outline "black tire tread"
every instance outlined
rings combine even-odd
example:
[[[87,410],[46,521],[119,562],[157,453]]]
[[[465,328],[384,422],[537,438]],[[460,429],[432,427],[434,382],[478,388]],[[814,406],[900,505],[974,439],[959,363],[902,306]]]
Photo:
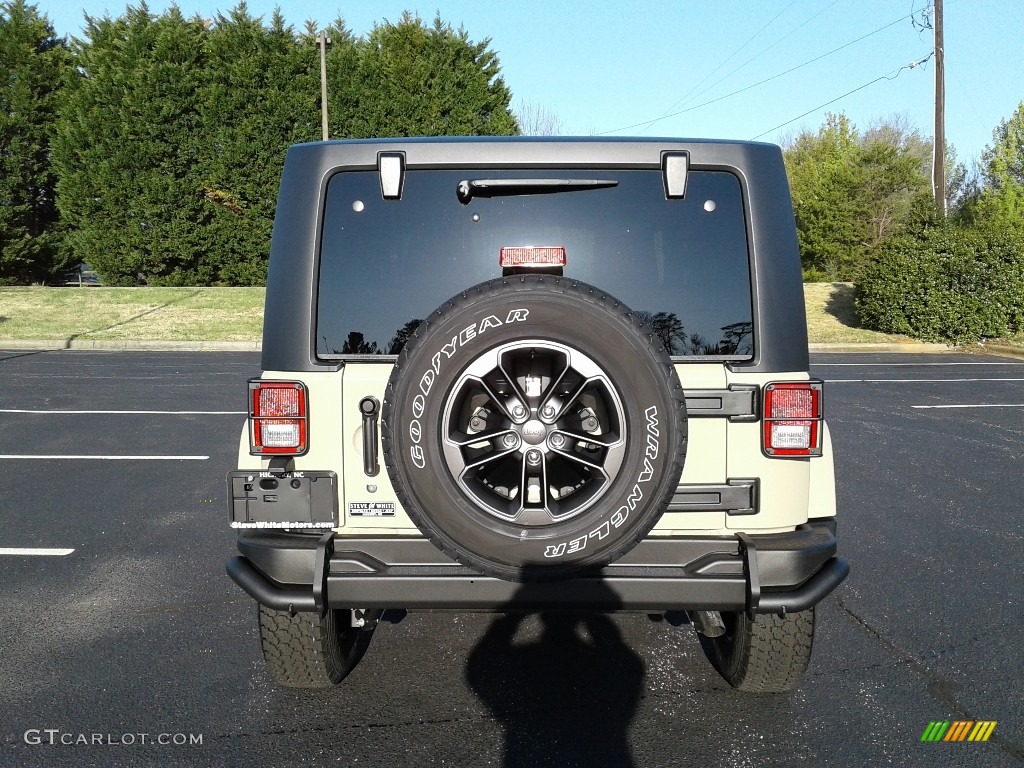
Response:
[[[354,667],[365,649],[365,643],[359,635],[369,634],[350,628],[339,628],[339,619],[331,611],[322,619],[319,614],[303,612],[292,615],[259,605],[258,620],[262,651],[268,668],[275,682],[282,687],[305,689],[328,689],[340,683]]]
[[[756,693],[788,693],[796,689],[802,680],[810,660],[814,637],[815,611],[813,607],[808,610],[783,616],[772,614],[756,614],[752,622],[745,614],[736,615],[733,631],[722,637],[709,640],[702,638],[702,642],[713,664],[722,676],[737,690]]]

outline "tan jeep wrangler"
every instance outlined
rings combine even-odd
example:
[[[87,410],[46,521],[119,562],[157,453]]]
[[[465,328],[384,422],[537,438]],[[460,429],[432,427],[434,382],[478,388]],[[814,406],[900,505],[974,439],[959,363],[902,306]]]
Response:
[[[779,148],[755,143],[641,139],[472,139],[331,141],[295,146],[287,155],[277,208],[269,270],[260,379],[249,381],[249,419],[240,439],[238,469],[229,473],[229,511],[241,554],[227,563],[230,576],[258,602],[263,655],[276,682],[288,687],[324,687],[339,683],[355,665],[384,610],[629,611],[688,618],[713,664],[729,683],[742,690],[779,693],[798,686],[811,655],[816,604],[845,578],[849,566],[836,556],[833,464],[821,383],[810,378],[799,258],[788,188]]]

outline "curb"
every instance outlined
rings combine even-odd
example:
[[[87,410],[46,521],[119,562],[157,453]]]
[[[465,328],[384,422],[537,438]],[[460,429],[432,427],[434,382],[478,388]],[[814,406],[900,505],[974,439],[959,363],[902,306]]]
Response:
[[[998,344],[979,344],[968,348],[964,351],[981,354],[987,354],[1017,359],[1024,360],[1024,348]]]
[[[810,343],[808,347],[810,352],[838,352],[861,353],[879,352],[894,353],[945,353],[959,351],[954,348],[940,343],[910,342],[896,342],[894,343]]]
[[[128,351],[262,351],[262,341],[217,341],[99,340],[67,339],[69,340],[0,340],[0,349],[9,350],[33,350],[42,351],[65,350],[105,350]]]

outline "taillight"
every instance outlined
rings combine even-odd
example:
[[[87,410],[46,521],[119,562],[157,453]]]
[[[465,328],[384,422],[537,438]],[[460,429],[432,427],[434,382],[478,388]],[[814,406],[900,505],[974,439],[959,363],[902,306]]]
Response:
[[[249,382],[249,405],[250,453],[254,455],[301,455],[307,451],[308,428],[307,391],[303,383],[255,380]]]
[[[822,384],[819,380],[810,382],[770,383],[764,387],[762,417],[762,447],[765,454],[772,457],[791,456],[819,456],[822,452]]]

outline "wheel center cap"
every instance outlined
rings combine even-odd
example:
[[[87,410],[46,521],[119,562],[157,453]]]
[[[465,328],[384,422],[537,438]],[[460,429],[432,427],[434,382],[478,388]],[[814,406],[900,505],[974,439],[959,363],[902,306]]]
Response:
[[[522,425],[521,430],[522,437],[525,442],[530,445],[538,445],[544,442],[546,436],[547,428],[541,421],[535,419],[528,421]]]

